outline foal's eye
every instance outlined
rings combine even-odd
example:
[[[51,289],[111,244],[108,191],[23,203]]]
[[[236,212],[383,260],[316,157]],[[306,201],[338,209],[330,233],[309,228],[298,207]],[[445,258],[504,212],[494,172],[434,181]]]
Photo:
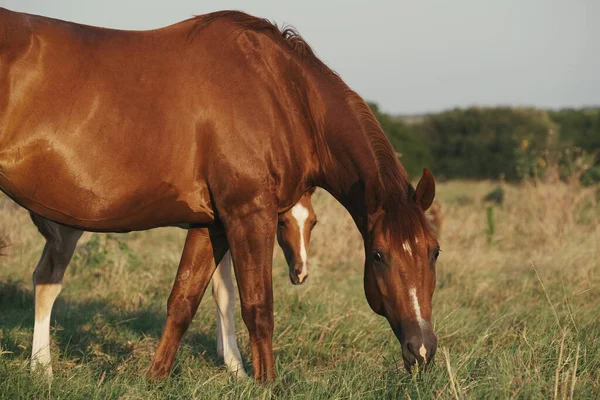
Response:
[[[434,253],[434,260],[437,260],[439,256],[440,252],[440,249],[436,249]]]
[[[384,258],[382,253],[378,251],[374,251],[372,254],[373,260],[376,263],[383,263]]]
[[[285,225],[285,221],[280,220],[279,222],[278,220],[278,227],[283,228]]]

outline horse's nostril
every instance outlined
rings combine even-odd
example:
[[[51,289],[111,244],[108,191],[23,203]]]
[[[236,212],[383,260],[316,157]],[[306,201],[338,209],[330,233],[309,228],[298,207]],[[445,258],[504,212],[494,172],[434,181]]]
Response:
[[[415,360],[419,361],[419,353],[415,347],[417,347],[412,343],[408,343],[408,349]]]
[[[409,341],[406,345],[405,357],[405,361],[409,361],[413,365],[417,363],[420,365],[427,364],[429,360],[429,355],[427,349],[424,344],[419,341]]]
[[[301,282],[299,282],[297,274],[296,275],[295,271],[290,271],[289,275],[291,283],[295,285],[297,285]]]

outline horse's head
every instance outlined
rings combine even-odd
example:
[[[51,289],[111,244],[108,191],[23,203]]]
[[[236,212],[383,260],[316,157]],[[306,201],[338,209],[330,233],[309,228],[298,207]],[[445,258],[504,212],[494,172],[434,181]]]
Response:
[[[291,209],[285,213],[279,216],[277,234],[277,240],[284,253],[287,262],[289,267],[289,276],[293,284],[302,284],[306,279],[308,275],[309,264],[308,257],[308,249],[311,232],[317,222],[317,218],[311,203],[311,196],[315,189],[313,189],[303,195],[299,202]]]
[[[438,243],[427,222],[424,212],[431,206],[435,193],[435,185],[433,177],[428,170],[424,170],[424,174],[413,193],[409,197],[408,202],[388,202],[394,204],[385,204],[381,211],[372,217],[366,250],[365,273],[364,282],[367,299],[372,309],[377,313],[386,317],[401,344],[405,368],[410,369],[416,362],[420,365],[432,362],[438,342],[431,323],[432,311],[432,298],[436,282],[435,264],[439,253]]]

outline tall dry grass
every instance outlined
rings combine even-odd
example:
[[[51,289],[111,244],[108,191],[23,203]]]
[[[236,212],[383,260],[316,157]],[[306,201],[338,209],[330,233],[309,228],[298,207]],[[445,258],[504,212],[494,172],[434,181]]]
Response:
[[[368,309],[362,287],[364,252],[359,234],[347,212],[324,191],[318,190],[312,198],[319,222],[313,233],[310,249],[312,268],[308,282],[300,287],[291,287],[280,249],[275,251],[274,278],[276,327],[274,339],[279,380],[271,389],[234,381],[222,368],[214,352],[214,303],[207,295],[185,340],[173,378],[163,387],[146,386],[143,378],[164,323],[165,303],[175,275],[185,232],[171,228],[121,235],[85,234],[65,278],[65,286],[52,317],[55,382],[50,389],[27,372],[33,317],[31,275],[44,243],[25,212],[0,196],[0,231],[7,233],[7,256],[0,259],[0,393],[8,398],[26,397],[179,398],[256,398],[266,396],[297,398],[593,398],[600,390],[600,226],[599,187],[582,187],[575,180],[564,181],[550,175],[516,185],[499,182],[452,181],[439,184],[436,199],[443,211],[442,253],[438,262],[438,281],[434,299],[434,325],[439,337],[440,349],[436,366],[426,373],[413,378],[402,372],[399,346],[385,321]],[[238,314],[235,326],[246,363],[250,358],[247,334]],[[502,204],[485,202],[486,194],[499,187],[504,191]],[[489,232],[488,207],[493,207],[494,233]]]

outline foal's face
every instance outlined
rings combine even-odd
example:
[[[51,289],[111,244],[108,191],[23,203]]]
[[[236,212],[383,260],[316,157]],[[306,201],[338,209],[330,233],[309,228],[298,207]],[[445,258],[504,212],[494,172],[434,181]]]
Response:
[[[312,191],[304,194],[300,201],[291,209],[287,212],[279,216],[277,234],[278,242],[284,253],[289,269],[289,274],[291,282],[296,285],[301,284],[305,281],[308,275],[309,264],[308,257],[308,249],[311,232],[317,222],[316,215],[312,206],[311,199]]]
[[[425,218],[424,211],[430,206],[434,196],[435,186],[432,175],[426,171],[409,203],[395,209],[393,204],[376,216],[372,223],[367,248],[364,283],[367,299],[372,309],[377,313],[386,317],[401,344],[405,367],[408,369],[416,363],[420,365],[431,362],[435,354],[438,341],[431,325],[432,309],[432,301],[436,280],[435,264],[439,253],[438,243]]]

